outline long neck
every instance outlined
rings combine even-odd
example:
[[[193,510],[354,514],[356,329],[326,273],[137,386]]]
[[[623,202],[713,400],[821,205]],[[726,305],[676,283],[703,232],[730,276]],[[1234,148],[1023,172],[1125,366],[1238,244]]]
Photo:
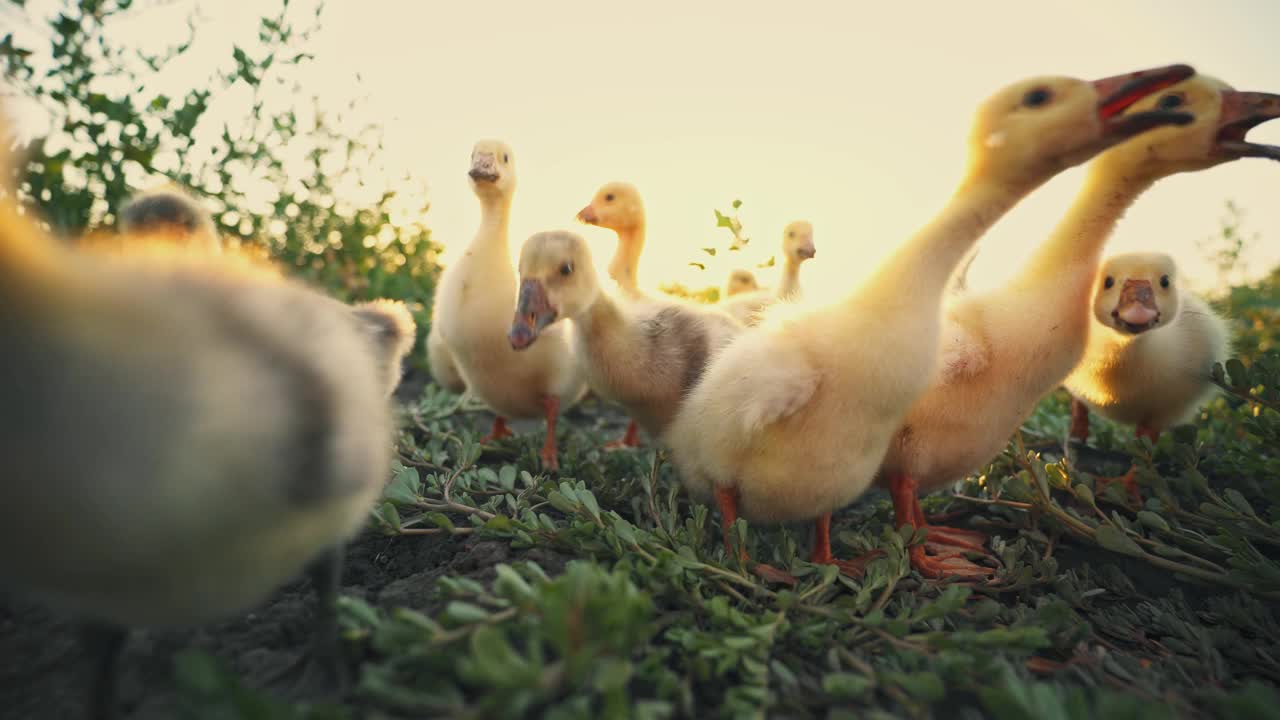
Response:
[[[628,228],[616,230],[618,240],[617,247],[608,267],[609,274],[620,287],[628,291],[638,291],[638,264],[645,240],[645,226],[642,220],[635,225]]]
[[[597,289],[596,293],[584,310],[574,317],[574,321],[579,331],[589,344],[596,338],[621,324],[623,320],[621,309],[615,300],[607,293],[601,290]]]
[[[799,290],[799,276],[800,262],[793,257],[789,255],[785,258],[782,274],[782,278],[779,285],[777,293],[778,297],[784,299],[792,297]]]
[[[1057,289],[1075,296],[1089,292],[1106,243],[1123,214],[1154,181],[1150,178],[1119,175],[1106,171],[1105,166],[1093,165],[1090,169],[1083,186],[1065,215],[1055,228],[1047,241],[1041,244],[1010,285],[1017,288],[1033,287],[1041,291]],[[1071,275],[1075,283],[1064,283],[1058,279]]]
[[[481,207],[481,221],[472,245],[477,249],[500,249],[509,253],[509,226],[511,199],[509,195],[503,194],[479,195]]]
[[[1009,353],[1020,354],[1024,357],[1024,386],[1029,393],[1043,393],[1059,383],[1079,361],[1090,342],[1091,297],[1104,245],[1123,213],[1152,183],[1151,179],[1129,177],[1108,171],[1103,166],[1095,165],[1090,168],[1083,187],[1062,220],[1014,279],[999,292],[1005,297],[1001,307],[1014,309],[991,327],[991,342]],[[1123,338],[1102,328],[1093,331],[1123,342]]]
[[[888,258],[865,286],[850,296],[849,301],[857,305],[872,304],[884,309],[900,306],[939,306],[946,284],[958,264],[978,238],[1034,188],[1034,184],[1015,186],[982,182],[971,178],[964,182],[937,216],[910,238]]]

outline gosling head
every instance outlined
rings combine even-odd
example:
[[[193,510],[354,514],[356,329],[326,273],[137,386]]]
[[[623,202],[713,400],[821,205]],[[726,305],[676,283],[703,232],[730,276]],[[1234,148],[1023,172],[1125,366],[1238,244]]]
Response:
[[[758,290],[759,286],[755,276],[751,271],[743,269],[735,269],[730,273],[725,292],[726,297],[732,296],[740,293]]]
[[[1196,75],[1134,104],[1125,115],[1159,111],[1188,112],[1195,118],[1188,124],[1158,128],[1144,134],[1141,139],[1115,147],[1098,158],[1098,166],[1154,178],[1182,172],[1201,170],[1244,157],[1260,157],[1280,160],[1280,147],[1248,142],[1244,139],[1248,131],[1268,120],[1280,117],[1280,95],[1237,91],[1221,81],[1205,75]]]
[[[1090,82],[1067,77],[1049,76],[1026,79],[1000,90],[979,107],[970,137],[970,174],[985,181],[1035,187],[1062,170],[1080,164],[1113,145],[1157,127],[1168,125],[1185,125],[1194,119],[1188,112],[1158,108],[1129,114],[1123,112],[1139,101],[1193,75],[1194,69],[1185,65],[1173,65]]]
[[[798,264],[815,257],[816,251],[813,241],[813,229],[812,224],[806,221],[795,221],[788,224],[784,230],[783,241],[783,251],[787,261]]]
[[[170,185],[135,195],[118,212],[118,225],[121,233],[133,237],[164,240],[188,247],[206,249],[216,253],[222,249],[212,217],[193,197],[178,187]]]
[[[508,338],[513,349],[524,350],[534,343],[542,330],[563,317],[573,318],[587,309],[594,301],[599,289],[590,251],[585,240],[577,234],[565,231],[549,231],[534,234],[524,243],[519,260],[520,284],[515,314]]]
[[[1113,256],[1105,262],[1099,272],[1093,307],[1095,316],[1100,323],[1126,335],[1137,335],[1170,323],[1175,319],[1179,310],[1178,281],[1176,264],[1170,256],[1159,253],[1133,253]]]
[[[471,165],[468,173],[474,192],[481,197],[508,197],[514,192],[516,181],[514,155],[509,145],[499,140],[480,140],[474,145],[471,155]]]
[[[580,222],[621,232],[633,230],[644,224],[644,206],[637,188],[629,183],[621,182],[610,182],[598,189],[590,203],[577,213],[577,218]]]

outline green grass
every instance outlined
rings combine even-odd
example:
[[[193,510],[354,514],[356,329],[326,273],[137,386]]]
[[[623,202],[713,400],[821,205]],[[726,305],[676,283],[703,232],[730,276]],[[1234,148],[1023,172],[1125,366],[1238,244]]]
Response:
[[[952,717],[1039,718],[1280,717],[1280,620],[1280,552],[1280,356],[1272,354],[1246,367],[1232,362],[1222,380],[1229,392],[1207,409],[1199,423],[1168,434],[1154,447],[1095,417],[1094,446],[1067,463],[1051,450],[1065,429],[1066,397],[1049,396],[1003,455],[949,496],[928,499],[926,511],[959,511],[960,522],[996,533],[992,546],[1002,565],[996,585],[969,587],[921,580],[906,562],[905,546],[922,539],[893,529],[887,497],[869,497],[835,517],[836,552],[887,551],[858,581],[806,562],[808,527],[736,525],[735,536],[759,560],[787,568],[801,580],[794,588],[765,584],[723,551],[716,513],[686,499],[670,465],[653,449],[605,454],[597,449],[615,430],[596,422],[563,422],[561,474],[552,477],[535,470],[541,433],[529,433],[482,450],[475,441],[481,419],[432,385],[405,415],[395,474],[370,525],[399,543],[497,542],[511,545],[510,560],[479,581],[475,574],[442,575],[426,611],[382,607],[346,597],[341,608],[350,650],[363,661],[353,707],[385,717]],[[206,668],[192,683],[240,707],[240,717],[344,717],[343,708],[274,708],[264,716],[245,710],[268,701],[229,677],[213,683]],[[1095,497],[1092,474],[1129,461],[1139,462],[1146,506],[1130,509],[1117,488]],[[525,557],[564,558],[551,572]]]

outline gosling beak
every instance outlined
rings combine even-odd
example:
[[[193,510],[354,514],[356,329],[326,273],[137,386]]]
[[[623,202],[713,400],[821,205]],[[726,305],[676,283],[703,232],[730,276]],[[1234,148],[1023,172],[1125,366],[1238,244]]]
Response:
[[[544,287],[539,281],[531,279],[523,279],[520,286],[516,311],[508,337],[512,348],[518,351],[526,349],[534,343],[542,329],[557,319],[557,310],[550,305]]]
[[[1222,95],[1222,107],[1216,143],[1219,153],[1232,158],[1247,157],[1260,157],[1280,160],[1280,146],[1246,142],[1245,136],[1249,130],[1269,120],[1280,117],[1280,95],[1258,92],[1246,92],[1223,90]]]
[[[599,219],[592,205],[588,205],[581,210],[580,210],[576,217],[582,223],[590,225],[598,225]]]
[[[1171,110],[1150,110],[1127,115],[1123,112],[1145,97],[1176,84],[1196,74],[1193,67],[1183,64],[1175,64],[1097,80],[1092,82],[1099,97],[1098,115],[1103,124],[1105,137],[1112,143],[1116,143],[1148,130],[1165,125],[1187,125],[1195,119],[1190,113]]]
[[[1111,314],[1117,328],[1133,334],[1139,334],[1153,328],[1160,322],[1160,312],[1155,302],[1151,283],[1146,280],[1125,279],[1117,305]]]
[[[797,248],[796,253],[798,257],[804,260],[811,259],[816,256],[816,248],[811,244],[810,244]]]
[[[496,182],[499,178],[496,157],[494,153],[475,153],[472,158],[472,166],[468,174],[471,179],[476,182]]]

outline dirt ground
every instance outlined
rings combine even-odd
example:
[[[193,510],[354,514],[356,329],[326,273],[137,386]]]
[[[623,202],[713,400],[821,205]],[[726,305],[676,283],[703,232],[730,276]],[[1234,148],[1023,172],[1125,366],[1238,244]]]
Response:
[[[283,587],[270,601],[248,614],[222,623],[184,632],[134,632],[122,657],[120,694],[123,717],[132,720],[170,720],[181,715],[182,709],[172,676],[174,655],[183,649],[199,648],[225,661],[250,683],[295,659],[312,627],[313,596],[306,580]],[[90,667],[77,645],[74,625],[38,606],[10,595],[0,596],[0,718],[7,720],[41,720],[82,717]],[[464,575],[486,583],[494,578],[494,564],[515,560],[507,542],[421,538],[391,538],[365,532],[349,546],[342,590],[345,595],[362,598],[383,608],[406,607],[430,612],[434,610],[433,591],[436,579],[443,574]],[[562,569],[568,558],[540,549],[522,551],[518,559],[536,561],[551,574]]]

